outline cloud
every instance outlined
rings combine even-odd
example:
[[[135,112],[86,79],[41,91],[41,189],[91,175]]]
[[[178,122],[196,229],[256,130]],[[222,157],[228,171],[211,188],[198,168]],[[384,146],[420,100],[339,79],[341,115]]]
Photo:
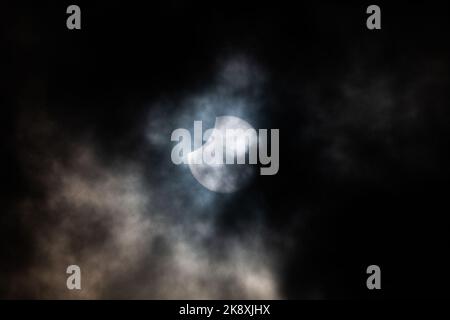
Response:
[[[46,115],[34,116],[26,113],[21,128],[21,157],[32,186],[40,192],[38,197],[25,197],[18,205],[18,211],[33,243],[30,261],[24,269],[11,276],[8,297],[99,299],[109,298],[140,299],[218,299],[222,298],[265,299],[277,298],[281,296],[278,286],[276,261],[265,240],[269,234],[261,219],[252,222],[245,234],[223,233],[217,220],[233,197],[217,195],[201,187],[185,168],[177,168],[171,163],[169,150],[170,134],[160,136],[181,119],[168,116],[158,108],[152,108],[161,114],[148,124],[146,145],[141,146],[142,157],[133,159],[104,152],[100,142],[93,138],[93,134],[76,135],[68,131],[61,135],[61,128]],[[80,265],[82,277],[82,291],[71,291],[66,288],[66,267],[72,264]],[[218,102],[227,104],[226,99],[210,95],[186,100],[195,104],[197,109],[206,112],[210,106],[216,112]],[[248,86],[247,80],[243,78],[237,82],[237,87]],[[233,66],[228,72],[242,72],[240,67]],[[255,201],[252,206],[255,211],[262,210]],[[237,101],[246,101],[238,96]]]

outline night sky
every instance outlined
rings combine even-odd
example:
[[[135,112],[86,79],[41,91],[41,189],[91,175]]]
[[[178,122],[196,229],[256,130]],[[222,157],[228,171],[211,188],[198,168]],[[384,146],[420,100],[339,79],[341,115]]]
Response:
[[[42,4],[7,3],[1,5],[1,157],[2,187],[0,207],[0,298],[185,299],[291,299],[448,297],[449,190],[450,130],[449,6],[443,2],[380,3],[382,30],[366,29],[368,3],[225,1],[174,1],[148,1],[59,2]],[[273,176],[254,175],[242,189],[228,194],[210,192],[196,181],[187,167],[172,164],[170,133],[177,128],[192,129],[194,119],[213,126],[215,116],[239,116],[256,128],[280,129],[280,170]],[[73,264],[82,267],[82,291],[66,290],[66,266]],[[66,29],[66,7],[72,3],[81,6],[81,30]],[[373,264],[380,265],[382,290],[366,289],[366,267]]]

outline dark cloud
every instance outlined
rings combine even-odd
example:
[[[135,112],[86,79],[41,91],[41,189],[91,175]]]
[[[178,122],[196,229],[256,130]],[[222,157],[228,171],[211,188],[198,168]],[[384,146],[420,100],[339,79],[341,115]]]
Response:
[[[179,169],[169,160],[172,143],[170,139],[170,123],[183,123],[179,118],[188,115],[194,116],[192,109],[204,114],[209,109],[215,109],[211,114],[231,111],[219,103],[229,103],[225,94],[219,89],[221,97],[210,96],[191,99],[192,110],[184,108],[182,114],[175,113],[161,118],[153,116],[161,110],[153,106],[147,129],[140,133],[148,138],[141,147],[144,157],[137,160],[111,157],[105,161],[96,139],[86,139],[94,134],[85,132],[83,138],[67,133],[60,135],[62,129],[44,114],[24,115],[21,125],[21,160],[42,196],[35,198],[25,196],[17,206],[17,213],[33,239],[33,257],[22,272],[10,276],[8,295],[38,298],[224,298],[280,298],[276,276],[277,263],[264,239],[270,234],[260,219],[254,220],[250,229],[241,237],[230,235],[217,238],[217,217],[232,198],[219,195],[203,188],[192,176],[188,167]],[[72,264],[80,265],[83,276],[83,290],[77,295],[65,288],[65,269]],[[152,151],[168,154],[160,159],[152,159]],[[252,210],[259,211],[264,210],[253,202]],[[235,105],[238,110],[246,101],[236,97],[241,103]],[[146,171],[154,171],[150,177]]]
[[[365,6],[359,5],[299,3],[285,6],[259,3],[190,4],[180,1],[162,5],[130,5],[115,1],[104,4],[83,4],[83,26],[80,32],[67,32],[64,22],[65,4],[4,7],[1,20],[6,50],[0,79],[4,91],[1,127],[3,182],[0,221],[0,296],[10,298],[321,298],[374,297],[364,286],[366,265],[378,263],[383,271],[383,292],[375,297],[444,296],[446,263],[449,142],[449,47],[443,31],[448,28],[447,5],[383,4],[382,30],[370,32],[364,28]],[[209,192],[196,181],[186,166],[175,166],[170,159],[170,133],[176,128],[193,129],[193,120],[202,120],[209,128],[218,115],[236,115],[257,128],[280,128],[280,170],[276,176],[253,176],[241,191],[226,195]],[[83,276],[81,292],[69,292],[65,285],[68,264],[80,264]]]

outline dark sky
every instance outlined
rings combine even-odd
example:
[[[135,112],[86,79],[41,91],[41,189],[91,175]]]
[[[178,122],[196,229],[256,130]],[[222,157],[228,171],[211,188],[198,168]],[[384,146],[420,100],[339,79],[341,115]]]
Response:
[[[335,3],[317,1],[290,3],[251,1],[197,2],[175,1],[102,1],[77,1],[82,13],[82,30],[68,31],[66,24],[68,2],[2,5],[1,118],[2,178],[0,221],[0,297],[11,298],[381,298],[448,297],[448,240],[449,149],[450,142],[448,4],[428,2],[381,4],[382,30],[369,31],[365,26],[369,2]],[[170,162],[170,132],[180,125],[190,126],[199,114],[208,118],[211,112],[217,115],[244,115],[258,128],[280,128],[280,170],[276,176],[257,176],[242,190],[226,196],[205,191],[190,175]],[[82,297],[65,290],[65,266],[78,263],[86,276]],[[373,263],[382,267],[382,291],[366,290],[366,268]],[[249,84],[239,87],[233,82],[243,76]],[[241,100],[240,110],[228,105]],[[206,100],[207,111],[195,103]]]

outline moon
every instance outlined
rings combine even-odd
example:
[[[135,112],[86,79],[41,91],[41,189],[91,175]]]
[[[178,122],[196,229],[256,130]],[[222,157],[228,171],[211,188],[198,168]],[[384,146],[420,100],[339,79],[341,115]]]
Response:
[[[199,148],[193,151],[188,154],[189,166],[191,173],[198,182],[210,191],[221,193],[231,193],[237,191],[247,184],[254,173],[254,169],[250,165],[242,164],[214,164],[200,163],[204,161],[195,161],[203,158],[203,150],[209,150],[215,147],[217,140],[213,138],[220,134],[225,137],[225,130],[230,129],[243,129],[243,131],[254,128],[249,123],[235,116],[221,116],[216,118],[214,129],[206,142]],[[243,149],[247,154],[248,149]],[[237,142],[241,138],[238,135]]]

